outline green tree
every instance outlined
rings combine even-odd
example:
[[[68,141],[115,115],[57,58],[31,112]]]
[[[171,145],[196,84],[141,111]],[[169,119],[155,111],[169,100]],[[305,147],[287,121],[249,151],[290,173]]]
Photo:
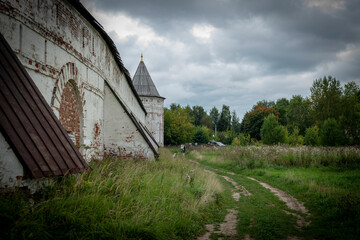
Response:
[[[277,100],[275,105],[274,108],[278,113],[279,111],[279,123],[285,126],[288,124],[287,113],[289,104],[289,100],[285,99],[287,98],[282,98]]]
[[[310,100],[302,97],[301,95],[294,95],[290,101],[289,104],[287,112],[288,125],[293,132],[296,127],[300,130],[300,134],[304,134],[305,133],[305,129],[310,125],[309,115],[311,104]]]
[[[181,106],[179,104],[173,103],[170,105],[170,110],[173,111],[179,108],[181,108]]]
[[[274,114],[277,119],[279,115],[279,114],[274,108],[270,107],[266,107],[262,105],[255,105],[252,110],[252,111],[248,112],[245,114],[241,123],[241,131],[246,135],[250,134],[251,138],[253,138],[257,140],[261,140],[260,134],[260,130],[264,121],[265,117],[266,117],[270,114]]]
[[[231,118],[230,107],[225,105],[223,105],[222,109],[218,123],[218,130],[221,131],[225,131],[230,129],[231,125]]]
[[[206,113],[203,107],[201,106],[193,106],[190,114],[193,119],[193,124],[196,126],[201,126],[202,124],[202,122],[201,122],[203,118],[206,114]]]
[[[258,102],[257,101],[256,105],[261,105],[267,108],[275,107],[275,103],[274,101],[262,100]]]
[[[264,144],[271,144],[284,143],[286,139],[286,132],[284,127],[279,124],[274,114],[271,114],[265,118],[263,124],[261,128],[261,138]]]
[[[326,120],[325,120],[322,126],[320,133],[320,137],[322,145],[329,146],[338,146],[343,144],[344,140],[344,136],[343,132],[340,127],[340,126],[334,118],[330,118]]]
[[[317,125],[321,125],[325,120],[331,118],[338,119],[341,114],[341,103],[342,89],[339,81],[332,77],[329,76],[322,79],[318,79],[314,81],[312,86],[310,90],[311,94],[312,108],[311,115],[313,122],[317,124]]]
[[[191,119],[186,109],[187,108],[175,107],[173,111],[166,108],[164,110],[164,141],[166,145],[170,144],[172,145],[176,145],[184,143],[191,142],[193,138],[194,134],[195,128],[191,123]]]
[[[307,128],[305,132],[304,143],[306,145],[312,146],[316,146],[320,144],[319,132],[319,128],[316,126],[312,126],[314,127]]]
[[[239,134],[241,131],[241,125],[239,121],[239,117],[237,115],[235,109],[232,113],[231,118],[231,129],[237,134]]]
[[[215,134],[217,130],[217,127],[220,115],[218,109],[214,106],[210,111],[209,116],[214,126]]]
[[[196,143],[203,144],[208,143],[210,139],[210,135],[211,133],[209,129],[205,127],[197,127],[193,138],[193,142]]]
[[[342,114],[340,118],[340,124],[346,135],[349,144],[360,144],[360,90],[359,86],[357,86],[355,82],[351,82],[346,84],[342,98]]]
[[[213,129],[213,124],[210,118],[207,114],[205,114],[202,119],[201,121],[201,125],[207,127],[209,129]]]

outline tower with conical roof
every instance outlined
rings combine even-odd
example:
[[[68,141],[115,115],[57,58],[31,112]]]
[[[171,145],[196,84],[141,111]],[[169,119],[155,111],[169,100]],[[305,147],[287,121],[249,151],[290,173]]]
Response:
[[[143,56],[141,53],[141,60],[133,78],[133,84],[147,112],[146,121],[147,128],[148,128],[156,141],[160,146],[164,146],[164,102],[165,98],[161,96],[158,92],[154,83],[152,80],[143,60]]]

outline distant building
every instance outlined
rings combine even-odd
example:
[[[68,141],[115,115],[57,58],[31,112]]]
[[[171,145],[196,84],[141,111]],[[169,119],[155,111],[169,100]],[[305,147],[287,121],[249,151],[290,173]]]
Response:
[[[164,146],[164,102],[165,98],[161,96],[158,92],[154,83],[147,69],[143,60],[143,55],[141,55],[141,60],[139,64],[135,74],[133,78],[133,84],[147,112],[146,121],[147,128],[148,128],[155,139],[159,146]]]

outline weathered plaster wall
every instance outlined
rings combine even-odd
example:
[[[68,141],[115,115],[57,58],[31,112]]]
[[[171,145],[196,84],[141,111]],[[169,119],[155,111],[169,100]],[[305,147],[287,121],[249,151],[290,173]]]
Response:
[[[70,79],[73,83],[79,118],[79,133],[74,133],[76,141],[81,146],[80,150],[87,160],[103,157],[104,137],[104,80],[108,82],[116,92],[118,96],[135,117],[141,122],[145,122],[145,113],[122,72],[121,72],[104,40],[85,18],[77,12],[74,8],[64,1],[52,0],[20,0],[16,1],[0,0],[0,30],[18,57],[57,116],[60,117],[61,101],[67,93],[66,87]],[[72,115],[62,114],[63,118],[62,123]]]
[[[110,155],[119,155],[123,158],[147,159],[154,160],[154,152],[149,148],[148,144],[133,122],[119,102],[113,94],[108,86],[105,86],[104,115],[104,136],[105,154]]]
[[[24,176],[24,171],[22,166],[15,154],[7,142],[4,137],[0,131],[0,181],[1,187],[8,186],[8,187],[12,187],[16,185],[18,180],[16,177],[20,177]]]
[[[147,126],[154,138],[157,142],[159,146],[164,146],[164,100],[163,98],[155,97],[148,97],[142,96],[140,97],[147,112],[148,113],[146,117],[146,124]]]
[[[42,187],[42,186],[50,184],[52,181],[52,179],[40,179],[36,180],[24,179],[25,172],[22,165],[4,137],[0,131],[0,188],[8,188],[25,187],[25,186],[29,188],[31,192],[34,192]]]

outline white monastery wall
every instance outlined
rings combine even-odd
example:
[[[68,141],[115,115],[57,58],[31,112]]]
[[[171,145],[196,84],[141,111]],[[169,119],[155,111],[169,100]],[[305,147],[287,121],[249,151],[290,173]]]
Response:
[[[66,1],[50,0],[22,0],[16,1],[0,0],[0,30],[20,60],[55,113],[59,117],[64,88],[70,79],[75,82],[75,96],[80,113],[79,120],[80,130],[79,134],[80,138],[79,142],[80,150],[87,160],[94,158],[102,158],[104,149],[109,144],[115,144],[116,136],[111,138],[107,131],[111,132],[112,128],[118,126],[115,120],[110,120],[104,115],[105,94],[105,80],[111,86],[123,103],[125,108],[141,122],[145,123],[145,113],[140,102],[118,66],[105,41],[90,23],[70,5]],[[138,139],[141,143],[141,138],[135,137],[131,147],[125,140],[125,148],[138,147],[149,157],[149,147],[142,143],[137,144]],[[120,137],[125,135],[118,128]],[[104,127],[105,118],[108,125]],[[120,144],[119,139],[116,143]],[[132,131],[128,129],[128,133]]]

